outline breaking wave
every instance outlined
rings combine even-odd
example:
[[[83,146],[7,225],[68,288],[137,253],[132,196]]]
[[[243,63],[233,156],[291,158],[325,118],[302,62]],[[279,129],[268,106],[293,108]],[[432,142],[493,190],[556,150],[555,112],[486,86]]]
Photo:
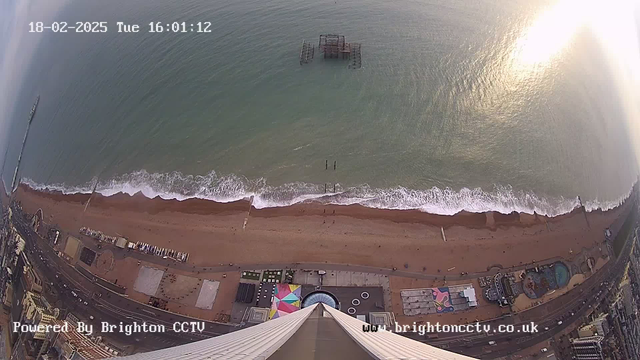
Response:
[[[105,196],[121,193],[132,195],[139,192],[149,198],[175,199],[180,201],[193,198],[205,199],[224,203],[253,197],[253,205],[257,208],[280,207],[308,201],[341,205],[360,204],[367,207],[386,209],[416,209],[433,214],[452,215],[461,211],[476,212],[495,211],[506,214],[515,211],[531,214],[535,212],[542,215],[555,216],[570,212],[579,205],[579,199],[559,197],[551,198],[538,196],[532,192],[518,191],[509,186],[495,185],[493,190],[488,192],[478,188],[471,189],[466,188],[456,191],[449,188],[442,189],[435,187],[424,190],[413,190],[401,186],[385,189],[373,188],[366,184],[352,187],[344,187],[337,184],[335,193],[324,193],[324,185],[297,182],[276,186],[268,185],[266,179],[262,178],[252,180],[242,176],[232,175],[220,176],[213,171],[206,175],[185,175],[179,172],[163,173],[149,173],[144,170],[118,176],[110,180],[99,181],[95,191]],[[71,186],[64,184],[41,184],[29,179],[23,179],[22,183],[35,190],[58,191],[66,194],[91,193],[96,180],[77,186]],[[621,204],[630,194],[630,189],[627,194],[614,201],[604,201],[592,200],[583,203],[588,211],[612,209]]]

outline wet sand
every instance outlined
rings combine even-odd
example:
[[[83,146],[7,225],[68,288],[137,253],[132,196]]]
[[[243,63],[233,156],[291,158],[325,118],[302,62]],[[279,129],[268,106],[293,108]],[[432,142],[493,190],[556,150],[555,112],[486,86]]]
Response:
[[[56,224],[63,230],[76,233],[83,225],[113,235],[119,234],[134,242],[139,241],[190,253],[189,262],[199,266],[227,264],[318,262],[374,266],[422,273],[446,275],[449,268],[456,267],[451,273],[482,272],[494,265],[509,267],[559,256],[570,259],[584,249],[599,246],[604,242],[604,230],[629,208],[630,202],[608,212],[596,211],[587,213],[588,224],[581,208],[555,218],[527,214],[461,213],[451,216],[435,215],[413,210],[384,210],[367,208],[359,205],[339,206],[306,203],[280,208],[255,209],[245,200],[225,204],[196,199],[181,201],[120,194],[109,197],[94,195],[86,212],[82,211],[90,195],[68,195],[40,192],[21,186],[16,195],[25,210],[32,213],[42,207],[46,222]],[[446,242],[441,236],[441,226],[446,236]]]

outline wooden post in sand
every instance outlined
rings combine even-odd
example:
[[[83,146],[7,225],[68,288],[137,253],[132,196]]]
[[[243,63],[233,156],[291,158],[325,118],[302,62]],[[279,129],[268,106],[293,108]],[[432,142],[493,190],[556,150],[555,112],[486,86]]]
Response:
[[[250,212],[253,204],[254,198],[253,194],[250,198],[249,203],[249,208],[247,214],[247,215],[244,219],[243,225],[242,229],[245,230],[248,222],[248,220],[250,216]]]
[[[446,242],[447,241],[443,227],[441,227],[441,234],[444,242]]]
[[[336,170],[337,165],[337,161],[334,160],[334,170]]]
[[[325,170],[329,169],[328,168],[328,160],[325,160]]]
[[[590,228],[590,224],[588,220],[587,215],[586,209],[583,204],[581,200],[580,196],[578,196],[578,200],[581,208],[583,212],[584,217],[587,224],[588,228]]]
[[[86,203],[84,208],[83,213],[86,212],[87,209],[91,200],[94,195],[96,191],[99,179],[100,178],[96,178],[96,181],[92,190],[92,192],[89,198]]]

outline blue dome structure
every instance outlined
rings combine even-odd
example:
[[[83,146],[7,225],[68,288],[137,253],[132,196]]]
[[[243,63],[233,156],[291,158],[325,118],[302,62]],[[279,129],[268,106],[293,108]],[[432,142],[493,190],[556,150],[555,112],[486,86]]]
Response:
[[[320,291],[315,291],[311,293],[304,297],[301,308],[305,308],[317,303],[322,303],[335,309],[339,309],[339,302],[336,297],[332,294],[326,291],[318,290]]]

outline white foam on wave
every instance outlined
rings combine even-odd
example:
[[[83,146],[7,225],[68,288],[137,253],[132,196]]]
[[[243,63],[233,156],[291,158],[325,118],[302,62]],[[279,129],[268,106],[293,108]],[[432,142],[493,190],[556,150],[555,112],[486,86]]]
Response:
[[[96,191],[106,197],[120,193],[132,195],[140,192],[149,198],[175,199],[181,201],[194,198],[210,200],[225,203],[249,198],[253,196],[253,206],[257,208],[282,207],[308,201],[314,201],[330,204],[344,205],[357,204],[373,208],[390,209],[416,209],[433,214],[452,215],[461,211],[476,212],[495,211],[506,214],[514,211],[532,214],[535,212],[542,215],[555,216],[567,213],[579,206],[578,198],[550,197],[541,197],[532,192],[518,191],[509,186],[494,186],[493,190],[488,192],[478,188],[473,189],[463,188],[459,191],[434,187],[426,190],[415,190],[399,186],[394,188],[380,189],[364,185],[344,188],[338,185],[336,193],[324,194],[324,187],[320,185],[298,182],[275,186],[268,185],[265,178],[249,179],[243,176],[229,175],[219,176],[214,170],[206,175],[185,175],[179,172],[163,173],[148,173],[145,169],[97,183]],[[58,191],[66,194],[91,193],[95,181],[75,186],[63,184],[41,184],[29,179],[24,179],[23,183],[36,190]],[[613,201],[590,200],[585,202],[585,207],[588,211],[612,209],[621,204],[630,194],[630,189],[627,194]]]

